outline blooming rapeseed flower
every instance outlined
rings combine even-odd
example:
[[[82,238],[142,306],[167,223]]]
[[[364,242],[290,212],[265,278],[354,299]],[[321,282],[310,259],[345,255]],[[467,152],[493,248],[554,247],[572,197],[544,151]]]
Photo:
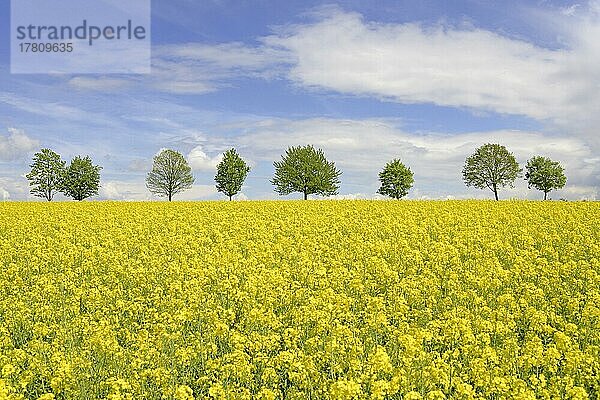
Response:
[[[599,203],[450,201],[446,202],[331,201],[289,202],[109,203],[0,203],[0,400],[71,398],[133,399],[154,398],[181,400],[212,398],[221,399],[535,399],[596,399],[600,390],[600,209]]]

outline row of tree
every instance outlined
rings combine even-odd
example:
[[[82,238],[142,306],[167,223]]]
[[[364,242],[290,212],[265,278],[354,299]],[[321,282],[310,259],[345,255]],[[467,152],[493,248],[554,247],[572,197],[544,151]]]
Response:
[[[497,201],[499,189],[507,186],[514,187],[514,181],[522,175],[522,170],[515,158],[504,146],[497,144],[487,144],[478,148],[475,153],[466,159],[463,169],[463,179],[466,185],[482,189],[487,188],[493,192]],[[567,179],[564,173],[564,169],[561,164],[546,157],[535,156],[527,161],[525,177],[529,188],[534,188],[543,192],[546,201],[548,193],[555,189],[560,189],[565,186]]]
[[[275,173],[271,182],[279,195],[286,195],[296,192],[302,193],[305,200],[312,194],[327,196],[338,194],[341,172],[333,162],[327,160],[322,150],[308,145],[288,148],[280,161],[274,161]],[[474,154],[467,158],[462,172],[465,185],[482,189],[489,188],[498,201],[498,190],[507,186],[514,187],[514,181],[523,174],[515,157],[504,146],[497,144],[486,144],[476,149]],[[147,178],[147,186],[152,193],[172,199],[173,195],[191,187],[194,182],[192,172],[183,155],[173,150],[164,150],[154,158],[154,166]],[[530,187],[543,191],[545,201],[550,191],[564,187],[566,180],[564,169],[559,162],[540,156],[536,156],[527,161],[525,177]],[[223,159],[217,166],[215,180],[217,190],[231,198],[240,192],[250,168],[233,148],[224,153]],[[414,183],[414,173],[397,158],[387,163],[379,175],[380,187],[377,193],[396,199],[406,196]]]
[[[36,196],[51,201],[56,193],[61,193],[76,200],[81,201],[98,193],[100,182],[100,171],[102,167],[93,164],[89,156],[84,157],[78,156],[72,159],[68,166],[61,158],[58,154],[49,149],[43,149],[34,155],[30,173],[26,175],[31,187],[31,193]]]
[[[305,200],[311,195],[329,196],[339,193],[341,171],[332,162],[327,160],[322,150],[308,145],[288,148],[280,161],[274,162],[275,172],[272,182],[278,195],[286,195],[296,192],[302,193]],[[101,167],[94,165],[89,157],[75,157],[68,166],[58,154],[48,149],[44,149],[34,155],[31,172],[27,176],[31,186],[31,193],[51,201],[55,193],[61,192],[77,201],[98,194]],[[484,144],[466,159],[462,174],[466,185],[482,189],[489,188],[498,201],[498,191],[507,186],[514,187],[514,181],[522,175],[522,170],[515,158],[504,146],[497,144]],[[146,185],[151,193],[164,197],[171,201],[174,195],[192,187],[195,180],[190,166],[182,154],[174,150],[167,149],[154,156],[152,169],[146,177]],[[217,191],[227,195],[230,201],[240,191],[251,168],[233,147],[226,151],[218,164],[215,179]],[[527,161],[525,177],[529,186],[543,192],[545,201],[550,191],[564,187],[566,180],[564,169],[559,162],[540,156],[536,156]],[[397,158],[387,163],[379,175],[380,187],[377,193],[396,199],[406,196],[414,183],[414,173]]]

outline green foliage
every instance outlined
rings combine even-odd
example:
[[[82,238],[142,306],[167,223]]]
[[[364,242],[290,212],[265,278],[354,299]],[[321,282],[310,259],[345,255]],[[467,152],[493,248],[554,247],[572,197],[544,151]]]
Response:
[[[527,161],[526,168],[525,178],[528,182],[529,188],[533,187],[543,192],[544,194],[544,200],[546,200],[549,192],[555,189],[559,189],[565,186],[567,179],[564,173],[564,169],[558,161],[553,161],[549,158],[540,156],[536,156]]]
[[[215,178],[217,191],[223,193],[229,197],[229,200],[240,191],[250,169],[246,163],[239,155],[233,147],[225,152],[221,161],[217,166],[217,172]]]
[[[377,193],[397,199],[399,199],[407,195],[409,190],[413,185],[414,181],[413,172],[398,159],[394,159],[386,164],[383,170],[379,174],[379,178],[381,185]]]
[[[507,186],[513,187],[514,181],[522,172],[513,154],[508,151],[504,146],[497,144],[486,144],[476,149],[474,154],[467,158],[462,172],[464,181],[467,186],[472,186],[481,189],[488,188],[494,193],[496,201],[498,199],[498,189]]]
[[[148,174],[146,180],[146,185],[150,192],[159,196],[166,197],[171,201],[173,196],[178,193],[191,188],[195,180],[192,174],[191,168],[181,153],[170,149],[165,149],[154,157],[153,169]]]
[[[340,182],[339,176],[342,174],[335,166],[334,162],[328,162],[321,149],[316,149],[311,145],[288,148],[281,161],[274,162],[275,170],[275,174],[271,182],[275,187],[275,191],[281,195],[285,195],[295,192],[302,192],[306,201],[309,194],[316,194],[324,196],[334,195],[338,193]]]
[[[71,197],[75,200],[81,201],[87,198],[98,194],[101,167],[93,164],[91,159],[89,156],[83,157],[78,156],[73,159],[68,167],[67,167],[63,184],[62,191],[66,196]]]
[[[66,170],[65,163],[61,158],[60,155],[49,149],[43,149],[35,154],[31,166],[31,172],[25,176],[29,181],[31,188],[30,192],[35,196],[43,198],[50,202],[56,193],[61,191]]]

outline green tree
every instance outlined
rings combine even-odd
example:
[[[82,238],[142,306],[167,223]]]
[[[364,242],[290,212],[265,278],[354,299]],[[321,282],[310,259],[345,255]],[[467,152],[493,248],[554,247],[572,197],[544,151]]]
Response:
[[[100,179],[100,171],[102,167],[93,164],[91,158],[87,156],[83,158],[81,156],[77,156],[70,163],[66,170],[63,186],[61,191],[67,196],[73,198],[74,200],[81,201],[87,198],[98,194]]]
[[[155,156],[152,170],[148,174],[146,180],[146,185],[150,192],[159,196],[167,197],[170,202],[174,195],[192,187],[195,180],[192,174],[191,168],[181,153],[170,149],[165,149]]]
[[[275,187],[275,191],[281,195],[286,195],[295,192],[302,192],[306,201],[309,194],[318,194],[324,196],[334,195],[338,193],[340,182],[339,176],[342,174],[335,166],[333,162],[328,162],[321,149],[316,149],[311,145],[305,146],[291,147],[286,150],[286,154],[282,156],[282,160],[274,162],[275,174],[271,182]]]
[[[217,166],[217,172],[215,178],[217,191],[223,193],[228,196],[231,202],[233,196],[239,193],[250,169],[250,168],[246,163],[239,155],[233,147],[225,152],[221,161]]]
[[[508,151],[505,147],[499,144],[486,144],[476,149],[474,154],[467,158],[462,172],[464,181],[467,186],[472,186],[481,189],[488,188],[493,192],[496,200],[498,200],[498,189],[507,186],[513,187],[514,181],[522,172],[513,154]]]
[[[381,185],[377,193],[397,199],[399,199],[407,195],[410,188],[413,186],[414,180],[413,172],[398,159],[394,159],[386,164],[383,170],[379,174],[379,178]]]
[[[565,186],[567,179],[564,173],[564,169],[558,161],[554,161],[549,158],[540,156],[536,156],[527,161],[526,167],[525,179],[527,180],[529,188],[533,187],[538,190],[542,191],[544,194],[544,200],[547,200],[547,194],[554,189],[560,189]]]
[[[61,191],[64,179],[66,169],[65,162],[61,159],[60,155],[49,149],[43,149],[34,155],[31,166],[31,172],[26,176],[31,187],[30,192],[35,196],[43,198],[51,202],[56,193]]]

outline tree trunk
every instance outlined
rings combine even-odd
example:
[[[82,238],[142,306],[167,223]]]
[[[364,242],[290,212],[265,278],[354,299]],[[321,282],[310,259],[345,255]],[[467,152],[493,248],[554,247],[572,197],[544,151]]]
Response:
[[[497,201],[499,200],[498,195],[498,193],[496,185],[494,183],[493,187],[493,191],[495,196],[495,200]]]
[[[172,200],[172,193],[168,193],[168,201],[171,202]]]
[[[304,192],[304,200],[307,200],[308,199],[308,195],[307,192]]]
[[[229,201],[232,201],[232,195],[229,195]]]
[[[544,200],[547,200],[547,193],[549,192],[544,192]]]

